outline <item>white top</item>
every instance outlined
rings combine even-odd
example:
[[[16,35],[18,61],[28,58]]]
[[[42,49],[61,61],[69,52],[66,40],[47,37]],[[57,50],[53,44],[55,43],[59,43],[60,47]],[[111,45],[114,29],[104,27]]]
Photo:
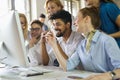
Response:
[[[77,47],[79,42],[82,42],[80,41],[84,38],[83,37],[80,33],[76,32],[72,32],[69,38],[66,42],[63,40],[63,37],[57,38],[59,43],[60,43],[60,45],[63,50],[67,55],[69,57],[74,53]],[[53,63],[56,58],[52,49],[49,53],[50,59],[50,64],[54,65],[53,64]]]
[[[84,38],[83,37],[80,33],[74,32],[72,32],[68,40],[66,41],[68,42],[64,42],[64,41],[62,37],[58,38],[57,37],[59,44],[60,42],[60,45],[65,53],[66,53],[69,58],[75,51],[77,47],[79,42],[82,42],[80,41]],[[40,51],[40,42],[38,42],[38,43],[28,50],[28,55],[30,62],[30,66],[36,66],[41,64],[42,62]],[[47,44],[46,43],[47,49],[47,51],[49,55],[50,60],[48,65],[53,65],[54,61],[56,58],[54,54],[54,52],[52,48]]]
[[[28,55],[27,54],[28,58],[30,64],[28,65],[32,66],[36,66],[41,64],[42,62],[42,60],[40,52],[40,42],[39,42],[32,47],[33,48],[28,49],[28,45],[27,47],[27,51]],[[51,50],[50,49],[48,45],[46,43],[47,47],[47,51]]]

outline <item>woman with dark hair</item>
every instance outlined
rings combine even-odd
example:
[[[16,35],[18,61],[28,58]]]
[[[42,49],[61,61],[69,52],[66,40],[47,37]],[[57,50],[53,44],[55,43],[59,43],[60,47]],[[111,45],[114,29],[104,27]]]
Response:
[[[120,49],[120,11],[118,7],[114,2],[113,0],[85,0],[87,6],[94,6],[98,8],[100,12],[100,14],[101,24],[100,29],[111,36],[114,37],[117,42],[117,43]]]

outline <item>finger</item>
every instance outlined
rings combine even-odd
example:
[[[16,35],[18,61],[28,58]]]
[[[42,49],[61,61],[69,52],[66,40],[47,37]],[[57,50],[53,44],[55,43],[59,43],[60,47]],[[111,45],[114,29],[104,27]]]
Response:
[[[48,33],[44,36],[46,37],[50,36],[53,37],[53,34],[50,32],[46,32]]]

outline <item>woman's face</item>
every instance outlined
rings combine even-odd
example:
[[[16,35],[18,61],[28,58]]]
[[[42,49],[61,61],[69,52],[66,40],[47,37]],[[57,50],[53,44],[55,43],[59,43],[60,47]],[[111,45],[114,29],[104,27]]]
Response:
[[[20,19],[21,25],[23,30],[26,29],[25,24],[26,26],[26,22],[24,17],[20,17]]]
[[[50,13],[50,15],[62,9],[62,8],[53,2],[49,2],[47,6],[47,11],[49,15]]]
[[[81,33],[85,33],[86,29],[86,23],[85,25],[86,21],[85,23],[85,18],[83,18],[83,16],[81,12],[79,12],[76,19],[74,25],[75,23],[76,29],[76,31]]]

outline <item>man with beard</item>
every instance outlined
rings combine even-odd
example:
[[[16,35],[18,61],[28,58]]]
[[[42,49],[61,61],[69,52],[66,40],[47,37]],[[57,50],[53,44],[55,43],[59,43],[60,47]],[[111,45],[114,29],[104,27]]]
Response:
[[[64,10],[61,10],[55,13],[50,16],[50,19],[53,25],[52,29],[55,31],[50,31],[46,33],[42,33],[41,37],[41,41],[40,41],[42,45],[40,45],[41,52],[39,52],[43,55],[42,56],[43,65],[50,65],[59,66],[59,63],[57,61],[56,57],[55,57],[53,48],[50,48],[52,49],[48,52],[46,49],[46,44],[45,44],[47,41],[47,36],[45,35],[49,34],[54,33],[54,36],[56,36],[57,42],[59,47],[58,48],[61,53],[64,52],[67,57],[70,57],[75,51],[78,45],[78,43],[80,43],[83,38],[83,36],[79,33],[72,31],[72,27],[71,29],[72,25],[71,27],[72,23],[71,14],[68,12]],[[79,36],[80,35],[82,36]]]

